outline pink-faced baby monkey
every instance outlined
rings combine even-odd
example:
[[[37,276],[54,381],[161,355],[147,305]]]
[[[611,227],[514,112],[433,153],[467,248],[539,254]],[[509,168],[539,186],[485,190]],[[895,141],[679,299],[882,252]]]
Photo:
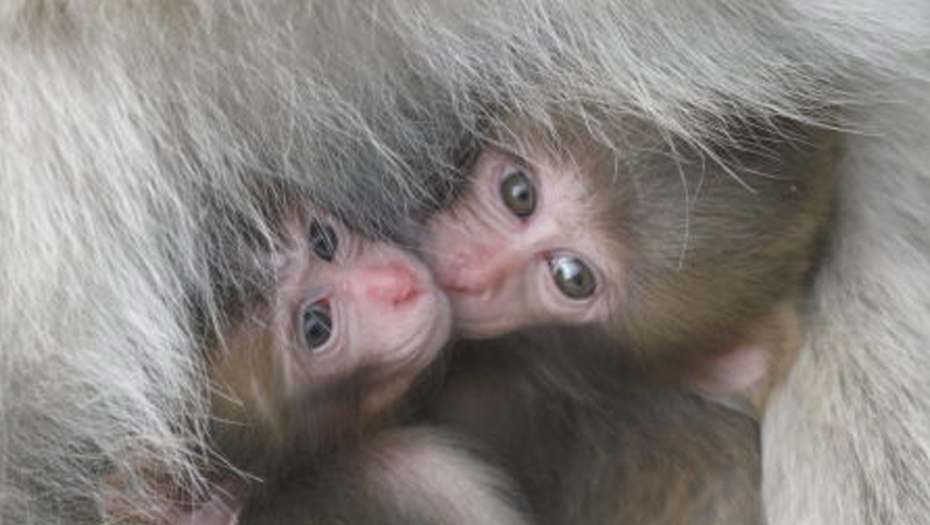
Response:
[[[451,309],[424,265],[394,245],[367,240],[315,208],[305,206],[280,223],[283,231],[272,254],[277,278],[270,292],[236,315],[229,328],[208,350],[213,424],[210,437],[221,459],[207,466],[217,483],[197,502],[173,501],[167,485],[161,508],[141,509],[119,489],[107,509],[112,516],[146,524],[199,525],[333,523],[416,523],[467,524],[484,515],[504,525],[523,523],[506,497],[506,483],[491,469],[478,462],[454,439],[428,428],[389,428],[391,410],[421,372],[435,360],[450,334]],[[457,500],[462,493],[469,496],[469,505],[437,504]],[[251,475],[253,483],[243,481],[242,472]],[[448,471],[437,477],[436,469]]]
[[[282,247],[275,251],[278,278],[272,293],[255,310],[247,311],[222,340],[222,351],[214,352],[210,369],[213,391],[214,441],[218,449],[235,465],[253,472],[280,468],[280,462],[291,466],[297,457],[312,457],[316,451],[363,431],[378,420],[416,378],[436,357],[449,336],[451,315],[447,299],[436,286],[424,265],[407,253],[388,243],[369,241],[315,209],[284,221]]]

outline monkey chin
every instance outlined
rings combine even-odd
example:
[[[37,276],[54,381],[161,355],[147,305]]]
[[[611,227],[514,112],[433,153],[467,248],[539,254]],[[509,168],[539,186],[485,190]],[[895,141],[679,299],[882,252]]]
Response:
[[[416,304],[412,306],[413,310],[408,314],[412,317],[423,320],[422,326],[409,330],[410,338],[399,350],[407,349],[405,353],[396,357],[400,360],[409,361],[409,366],[412,371],[415,367],[419,373],[431,364],[441,355],[441,351],[452,336],[454,316],[453,307],[449,297],[430,281],[423,291]]]
[[[401,346],[414,353],[421,355],[428,359],[427,365],[434,361],[450,338],[453,330],[453,323],[455,319],[454,304],[449,296],[438,284],[429,268],[418,260],[414,260],[413,268],[420,286],[419,295],[410,306],[413,311],[407,312],[408,318],[419,320],[423,327],[413,327],[409,332],[411,338],[406,345]]]
[[[412,377],[418,374],[435,362],[452,336],[455,317],[452,304],[448,296],[439,289],[431,280],[424,280],[419,296],[405,304],[392,324],[385,327],[384,339],[391,342],[389,350],[385,350],[381,357],[387,366],[394,369],[405,371],[405,375]]]
[[[452,336],[453,326],[453,314],[450,299],[430,281],[415,302],[409,306],[408,318],[420,321],[404,327],[404,332],[409,336],[401,341],[394,340],[395,350],[388,355],[383,356],[385,364],[376,368],[385,368],[391,370],[378,384],[370,386],[369,393],[365,396],[362,408],[363,414],[374,415],[385,412],[390,412],[391,408],[401,403],[407,393],[425,371],[437,362]]]

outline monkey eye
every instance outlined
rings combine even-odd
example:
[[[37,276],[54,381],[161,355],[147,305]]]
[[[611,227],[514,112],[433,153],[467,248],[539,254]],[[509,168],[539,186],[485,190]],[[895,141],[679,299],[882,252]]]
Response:
[[[563,295],[571,299],[586,299],[594,294],[596,287],[596,280],[593,271],[579,258],[565,254],[557,254],[549,258],[549,266],[555,283]]]
[[[320,258],[328,262],[332,262],[338,247],[338,238],[333,228],[329,225],[314,219],[310,225],[308,242],[312,251]]]
[[[511,212],[516,216],[522,219],[530,216],[534,213],[536,206],[536,189],[532,182],[522,169],[516,168],[504,177],[500,185],[500,194],[504,203]]]
[[[318,301],[308,306],[303,314],[302,321],[302,328],[304,337],[308,348],[312,351],[324,345],[330,338],[332,330],[332,319],[329,305],[327,301]]]

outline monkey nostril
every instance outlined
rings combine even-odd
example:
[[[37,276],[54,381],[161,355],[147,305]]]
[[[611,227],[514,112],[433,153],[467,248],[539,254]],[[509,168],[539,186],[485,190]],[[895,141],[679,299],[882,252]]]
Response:
[[[366,295],[375,300],[382,302],[389,303],[393,306],[398,306],[414,300],[421,295],[423,291],[418,278],[409,267],[399,262],[393,262],[382,267],[369,269],[369,284],[366,288]]]
[[[420,295],[421,291],[417,287],[413,286],[409,286],[399,291],[398,292],[393,300],[393,305],[397,306],[410,301],[414,299]]]
[[[417,278],[408,268],[399,263],[395,263],[393,266],[395,270],[397,282],[393,293],[394,297],[392,301],[395,306],[412,300],[419,296],[422,291]]]

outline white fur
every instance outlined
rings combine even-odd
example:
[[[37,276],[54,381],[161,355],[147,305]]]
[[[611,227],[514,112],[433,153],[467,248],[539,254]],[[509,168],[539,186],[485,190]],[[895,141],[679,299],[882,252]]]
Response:
[[[102,471],[156,462],[173,474],[197,482],[190,452],[202,446],[205,419],[200,352],[192,338],[191,297],[210,319],[220,314],[214,296],[216,272],[231,283],[249,283],[226,259],[262,259],[242,241],[242,224],[268,232],[250,189],[259,181],[283,180],[358,221],[389,222],[426,197],[424,181],[437,182],[458,140],[479,125],[486,106],[521,111],[544,122],[552,108],[586,118],[596,136],[619,114],[633,113],[692,141],[727,141],[726,124],[747,119],[816,119],[819,108],[838,108],[851,135],[840,227],[811,305],[811,337],[765,424],[765,490],[770,524],[921,523],[930,515],[930,430],[925,342],[930,339],[928,300],[930,161],[928,107],[930,7],[924,0],[686,0],[670,2],[517,0],[266,1],[206,0],[103,1],[9,0],[0,7],[0,311],[0,519],[5,524],[78,522],[70,502],[94,496]]]
[[[895,102],[860,115],[862,127],[873,132],[850,138],[838,230],[829,259],[816,281],[807,328],[810,334],[786,385],[776,395],[763,426],[764,489],[771,524],[922,524],[930,514],[930,283],[930,240],[927,229],[930,212],[930,170],[926,145],[930,139],[930,85],[920,82],[890,87],[883,93]]]

